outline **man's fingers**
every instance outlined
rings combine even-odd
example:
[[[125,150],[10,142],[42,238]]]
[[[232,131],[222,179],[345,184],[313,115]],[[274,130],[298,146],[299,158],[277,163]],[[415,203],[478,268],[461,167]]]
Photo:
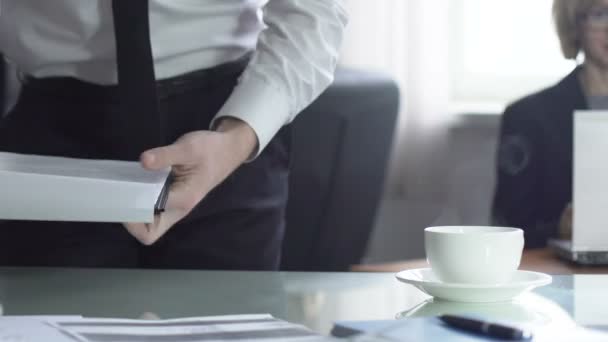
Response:
[[[174,143],[174,144],[162,147],[151,149],[142,153],[140,160],[144,168],[152,170],[158,170],[177,165],[187,164],[191,161],[192,157],[191,153],[185,144],[178,142]]]
[[[169,210],[159,215],[155,215],[155,222],[150,224],[142,223],[125,223],[124,225],[128,232],[141,243],[147,246],[151,245],[158,241],[169,229],[185,216],[183,212],[176,210]]]
[[[180,211],[187,214],[205,197],[206,193],[200,190],[198,192],[197,189],[204,189],[205,184],[200,180],[191,178],[183,181],[174,182],[170,190],[165,208],[168,210]]]
[[[148,246],[156,242],[161,236],[156,228],[156,226],[143,223],[127,223],[123,224],[130,234],[134,237],[141,243]]]
[[[155,313],[151,312],[145,312],[140,315],[139,319],[144,320],[159,320],[161,319],[159,315]]]

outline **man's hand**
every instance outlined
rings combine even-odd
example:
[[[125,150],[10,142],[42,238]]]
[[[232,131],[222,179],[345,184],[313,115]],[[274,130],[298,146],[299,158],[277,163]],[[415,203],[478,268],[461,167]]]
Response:
[[[165,210],[162,214],[155,217],[155,222],[151,224],[139,223],[126,223],[125,226],[129,232],[143,244],[150,245],[154,243],[161,237],[174,225],[188,214],[203,198],[241,165],[246,159],[250,157],[257,145],[257,137],[252,128],[244,122],[234,118],[222,118],[216,131],[198,131],[186,134],[171,145],[150,150],[143,153],[140,160],[145,169],[156,170],[171,167],[174,178],[169,194]]]
[[[560,218],[559,227],[559,238],[569,240],[572,238],[572,230],[573,210],[572,203],[569,203],[564,210]]]

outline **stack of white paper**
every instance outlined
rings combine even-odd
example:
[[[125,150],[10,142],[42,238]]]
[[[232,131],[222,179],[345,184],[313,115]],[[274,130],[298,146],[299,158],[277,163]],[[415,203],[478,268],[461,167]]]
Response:
[[[78,159],[30,155],[24,155],[0,152],[0,219],[25,220],[110,222],[153,222],[156,203],[169,175],[169,170],[151,171],[143,169],[138,162]]]

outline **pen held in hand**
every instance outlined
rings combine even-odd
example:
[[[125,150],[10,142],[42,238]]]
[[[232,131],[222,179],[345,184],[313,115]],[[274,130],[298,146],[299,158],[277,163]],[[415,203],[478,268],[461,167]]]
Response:
[[[174,176],[172,172],[167,176],[167,177],[165,184],[162,189],[155,206],[155,215],[159,215],[163,213],[165,210],[168,199],[170,188],[174,180]]]
[[[528,340],[532,338],[532,334],[529,331],[515,327],[478,320],[470,318],[451,315],[443,315],[438,318],[450,327],[499,339],[508,340]]]

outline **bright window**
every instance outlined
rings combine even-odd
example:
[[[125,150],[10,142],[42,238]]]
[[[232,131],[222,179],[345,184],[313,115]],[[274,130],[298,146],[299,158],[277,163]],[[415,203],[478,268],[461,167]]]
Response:
[[[451,0],[450,5],[451,26],[450,41],[450,74],[451,86],[450,97],[453,102],[497,103],[503,105],[533,91],[549,86],[567,74],[574,66],[574,62],[563,59],[559,46],[559,42],[555,33],[551,13],[552,0]]]

